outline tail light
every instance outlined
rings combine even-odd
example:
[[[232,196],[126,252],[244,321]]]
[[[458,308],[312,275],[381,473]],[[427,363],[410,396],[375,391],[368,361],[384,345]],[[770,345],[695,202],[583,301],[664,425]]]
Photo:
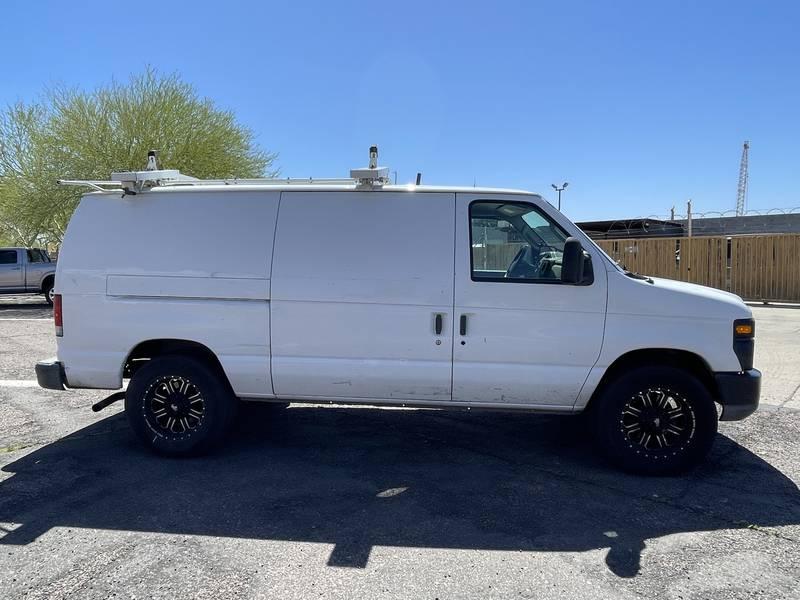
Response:
[[[62,299],[62,294],[55,294],[53,300],[53,311],[56,335],[58,337],[63,337],[63,322]]]

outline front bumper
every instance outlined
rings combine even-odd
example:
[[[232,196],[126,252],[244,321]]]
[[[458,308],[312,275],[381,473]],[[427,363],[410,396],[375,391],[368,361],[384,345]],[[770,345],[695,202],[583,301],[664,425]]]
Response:
[[[722,406],[722,414],[719,420],[741,420],[752,414],[758,408],[761,383],[761,372],[756,369],[752,369],[742,372],[724,372],[715,374],[718,393],[718,400]]]
[[[67,383],[64,370],[62,363],[54,359],[50,360],[37,362],[35,369],[38,385],[44,389],[64,390]]]

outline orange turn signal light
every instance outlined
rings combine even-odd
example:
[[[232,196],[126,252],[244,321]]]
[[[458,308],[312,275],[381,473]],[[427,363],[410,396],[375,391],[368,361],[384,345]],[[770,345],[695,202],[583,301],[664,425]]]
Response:
[[[748,336],[753,334],[753,324],[736,324],[735,327],[735,334],[739,336]]]

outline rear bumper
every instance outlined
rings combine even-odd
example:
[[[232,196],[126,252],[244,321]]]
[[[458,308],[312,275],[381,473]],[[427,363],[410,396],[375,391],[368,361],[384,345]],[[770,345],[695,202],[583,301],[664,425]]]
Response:
[[[64,390],[66,385],[66,379],[62,362],[55,360],[39,361],[35,368],[38,385],[44,389]]]
[[[756,369],[751,369],[743,372],[724,373],[716,373],[715,378],[719,395],[718,399],[722,407],[722,414],[719,420],[741,420],[752,414],[758,408],[761,383],[761,372]]]

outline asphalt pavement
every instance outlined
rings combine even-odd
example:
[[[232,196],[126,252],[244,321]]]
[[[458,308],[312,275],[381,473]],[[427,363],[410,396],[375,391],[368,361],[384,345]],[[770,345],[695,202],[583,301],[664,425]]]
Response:
[[[800,598],[800,342],[800,309],[757,306],[756,366],[765,373],[761,409],[743,422],[723,423],[710,458],[701,467],[682,477],[646,478],[623,474],[606,465],[593,451],[579,419],[511,413],[293,406],[280,412],[256,404],[243,411],[231,441],[213,456],[187,460],[157,458],[140,446],[129,431],[119,403],[96,415],[88,407],[107,393],[90,391],[53,392],[35,387],[34,363],[56,353],[51,313],[38,297],[0,297],[0,598],[440,598]]]

